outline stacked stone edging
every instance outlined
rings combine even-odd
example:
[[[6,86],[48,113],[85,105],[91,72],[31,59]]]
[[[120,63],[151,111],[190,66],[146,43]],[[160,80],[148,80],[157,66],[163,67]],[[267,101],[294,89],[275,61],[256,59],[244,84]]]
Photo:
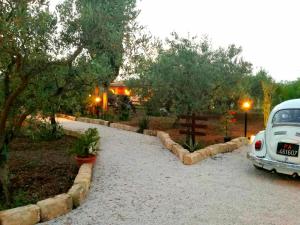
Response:
[[[146,135],[156,136],[160,139],[163,145],[180,159],[180,161],[186,165],[191,165],[220,153],[224,153],[231,152],[241,147],[241,146],[249,144],[248,138],[242,137],[236,138],[226,143],[215,144],[196,151],[191,153],[180,145],[172,140],[168,133],[161,131],[145,129],[142,133]],[[140,128],[118,123],[110,123],[108,126],[115,128],[129,131],[133,132],[137,132]],[[91,123],[96,123],[87,118],[84,118]]]
[[[220,153],[224,153],[231,152],[249,143],[247,138],[243,137],[239,137],[241,138],[236,138],[229,142],[225,143],[208,146],[206,148],[198,150],[192,153],[187,154],[184,156],[183,163],[186,165],[191,165],[210,157]]]
[[[107,126],[109,126],[110,123],[111,122],[100,119],[95,119],[83,117],[78,117],[77,116],[76,121],[89,123],[102,125]]]
[[[59,117],[74,121],[76,121],[76,117],[74,116],[72,116],[64,114],[59,113],[55,115],[58,117]]]
[[[93,164],[83,164],[80,168],[72,186],[67,193],[60,194],[48,199],[42,200],[34,204],[15,208],[6,210],[0,211],[0,225],[33,225],[42,222],[48,221],[55,218],[66,214],[83,203],[86,197],[89,190],[92,178]],[[78,137],[82,132],[78,131],[64,130],[67,135]]]
[[[135,127],[124,124],[118,123],[110,123],[110,127],[124,130],[134,132],[136,132],[140,129],[137,127]]]

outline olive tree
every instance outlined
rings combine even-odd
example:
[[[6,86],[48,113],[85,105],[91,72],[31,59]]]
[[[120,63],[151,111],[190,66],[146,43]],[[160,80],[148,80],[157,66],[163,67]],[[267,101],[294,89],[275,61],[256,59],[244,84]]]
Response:
[[[160,45],[158,49],[158,53],[156,58],[151,58],[143,62],[143,70],[140,71],[138,78],[132,79],[129,83],[133,88],[137,90],[142,97],[147,99],[147,104],[153,104],[157,107],[165,107],[170,110],[173,109],[176,115],[197,113],[214,110],[220,112],[227,108],[239,98],[240,88],[240,81],[242,77],[251,72],[251,64],[245,61],[240,57],[241,49],[231,45],[227,49],[221,48],[214,50],[209,42],[206,38],[199,40],[196,38],[181,38],[175,32],[170,40],[168,39],[164,48]]]
[[[48,7],[49,1],[41,0],[22,1],[12,0],[2,0],[0,4],[0,115],[0,179],[7,201],[9,201],[7,159],[8,161],[8,144],[28,114],[39,111],[49,111],[53,118],[54,113],[61,105],[60,100],[65,100],[61,96],[71,96],[70,91],[74,91],[79,87],[84,86],[84,82],[90,77],[89,81],[101,81],[105,82],[117,76],[123,57],[123,43],[124,36],[129,30],[127,24],[136,17],[135,0],[115,0],[109,1],[83,0],[66,0],[58,6],[56,12],[50,12]]]

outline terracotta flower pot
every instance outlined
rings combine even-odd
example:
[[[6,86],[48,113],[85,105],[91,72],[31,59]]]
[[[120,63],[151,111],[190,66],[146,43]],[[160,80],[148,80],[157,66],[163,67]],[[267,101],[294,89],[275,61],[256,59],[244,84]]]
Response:
[[[75,156],[75,158],[77,162],[78,166],[82,166],[81,165],[86,163],[90,163],[94,164],[96,161],[96,155],[90,155],[86,157]]]

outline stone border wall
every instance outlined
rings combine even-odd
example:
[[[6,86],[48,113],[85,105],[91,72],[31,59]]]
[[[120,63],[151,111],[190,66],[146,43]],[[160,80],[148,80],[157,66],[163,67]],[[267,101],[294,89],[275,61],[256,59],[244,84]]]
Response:
[[[102,125],[107,126],[109,126],[110,123],[111,122],[100,119],[95,119],[82,117],[78,117],[74,120],[81,122],[84,122],[89,123]]]
[[[45,222],[68,213],[73,209],[81,205],[84,201],[86,197],[89,190],[92,178],[93,164],[83,164],[79,169],[78,173],[74,181],[73,186],[69,189],[68,193],[64,193],[51,198],[40,201],[35,204],[20,207],[6,210],[0,212],[0,225],[32,225],[36,224],[40,222]],[[64,130],[67,135],[78,137],[81,133],[80,131]]]
[[[181,162],[186,165],[190,165],[195,164],[209,157],[211,157],[217,154],[231,152],[245,145],[249,144],[248,138],[242,137],[236,138],[226,143],[215,144],[198,150],[191,153],[180,145],[172,140],[168,133],[161,131],[145,129],[143,134],[152,136],[156,136],[160,139],[164,146],[179,158]],[[135,127],[123,124],[117,123],[108,123],[105,125],[110,127],[129,131],[136,132],[138,131],[138,127]],[[100,124],[96,119],[96,122],[92,119],[85,118],[85,121],[89,121],[87,122],[90,123]]]

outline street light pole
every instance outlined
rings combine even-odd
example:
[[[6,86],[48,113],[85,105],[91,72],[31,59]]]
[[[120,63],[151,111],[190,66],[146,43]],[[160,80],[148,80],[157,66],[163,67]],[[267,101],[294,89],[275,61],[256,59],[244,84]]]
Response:
[[[247,111],[245,111],[245,115],[244,128],[244,136],[247,137]]]
[[[244,136],[247,137],[247,122],[248,122],[247,120],[248,114],[247,114],[249,110],[250,110],[252,105],[252,101],[247,100],[242,103],[242,108],[245,112],[244,121]]]

